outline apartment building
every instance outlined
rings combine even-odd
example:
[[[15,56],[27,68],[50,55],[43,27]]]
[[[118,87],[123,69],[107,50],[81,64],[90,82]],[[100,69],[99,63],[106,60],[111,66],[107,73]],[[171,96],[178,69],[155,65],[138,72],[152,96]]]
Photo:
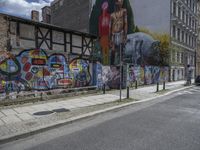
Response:
[[[172,81],[184,79],[186,78],[188,70],[189,65],[193,73],[193,78],[195,74],[195,59],[197,47],[197,35],[198,37],[197,30],[198,21],[197,12],[197,0],[147,0],[149,1],[143,0],[138,1],[134,0],[133,2],[133,8],[135,16],[135,23],[140,27],[148,29],[154,32],[161,33],[165,33],[169,35],[170,39],[170,57],[169,61],[170,69],[170,78]]]
[[[197,10],[198,20],[198,34],[197,45],[196,60],[196,69],[197,67],[196,71],[196,75],[200,75],[200,33],[199,35],[200,31],[200,0],[198,0]]]

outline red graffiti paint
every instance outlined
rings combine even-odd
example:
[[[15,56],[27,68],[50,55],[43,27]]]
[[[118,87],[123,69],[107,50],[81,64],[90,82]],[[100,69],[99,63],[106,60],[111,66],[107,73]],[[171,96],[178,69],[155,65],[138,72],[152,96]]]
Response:
[[[46,76],[50,76],[50,73],[47,69],[43,69],[43,75]]]
[[[58,80],[58,85],[63,85],[67,86],[72,85],[72,80],[70,79],[62,79]]]
[[[33,75],[32,73],[28,72],[25,77],[26,80],[29,81],[32,79]]]
[[[30,63],[26,63],[23,68],[24,71],[27,72],[30,70],[31,66],[31,64]]]

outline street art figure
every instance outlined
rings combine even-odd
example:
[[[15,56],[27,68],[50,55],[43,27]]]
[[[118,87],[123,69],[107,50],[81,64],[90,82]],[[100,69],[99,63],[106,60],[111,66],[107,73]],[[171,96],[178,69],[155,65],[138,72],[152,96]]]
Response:
[[[160,42],[153,39],[150,35],[140,32],[136,33],[127,35],[127,42],[125,48],[125,55],[124,57],[127,63],[132,63],[136,65],[155,65],[159,64],[160,60],[159,50],[159,46]]]
[[[102,51],[103,57],[103,63],[104,65],[108,65],[109,63],[109,31],[110,25],[109,27],[110,23],[110,14],[108,12],[108,3],[106,0],[102,5],[102,13],[99,17],[99,33],[100,43]]]
[[[120,47],[124,46],[125,42],[126,44],[127,32],[128,25],[127,22],[127,10],[123,8],[122,8],[124,0],[115,0],[115,3],[116,9],[111,15],[110,28],[111,46],[112,51],[111,54],[111,65],[118,64],[119,64],[119,61]]]

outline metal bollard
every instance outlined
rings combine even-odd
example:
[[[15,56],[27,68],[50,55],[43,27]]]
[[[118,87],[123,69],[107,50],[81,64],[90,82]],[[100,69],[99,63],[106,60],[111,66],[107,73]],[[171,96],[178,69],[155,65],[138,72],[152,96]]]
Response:
[[[159,82],[157,82],[157,88],[156,92],[159,92]]]
[[[129,99],[129,87],[127,87],[127,99]]]
[[[43,98],[43,93],[41,91],[40,95],[40,99],[42,102]]]
[[[163,83],[163,90],[165,90],[165,80]]]
[[[106,90],[105,84],[103,84],[103,94],[105,94],[105,90]]]
[[[138,87],[138,84],[136,79],[135,85],[135,89],[139,88]]]

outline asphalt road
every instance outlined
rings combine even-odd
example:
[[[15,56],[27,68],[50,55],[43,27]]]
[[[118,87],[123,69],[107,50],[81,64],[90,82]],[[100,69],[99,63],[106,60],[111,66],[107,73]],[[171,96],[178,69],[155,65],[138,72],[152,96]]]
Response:
[[[166,97],[143,103],[133,105],[129,107],[119,110],[107,113],[88,119],[80,121],[36,135],[0,146],[0,150],[24,150],[22,149],[31,150],[200,150],[200,87],[196,87],[179,92]]]

